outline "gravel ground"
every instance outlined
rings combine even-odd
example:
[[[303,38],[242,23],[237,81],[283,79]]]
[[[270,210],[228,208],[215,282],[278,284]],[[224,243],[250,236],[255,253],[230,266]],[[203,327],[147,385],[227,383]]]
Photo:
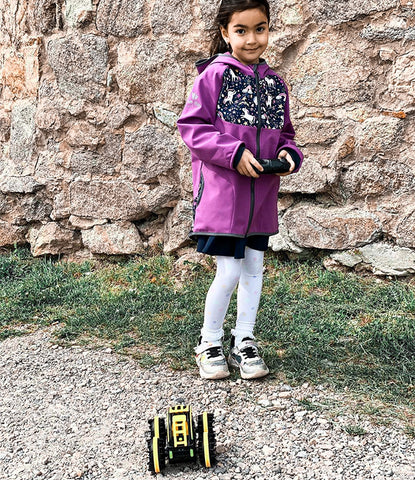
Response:
[[[375,426],[349,412],[333,417],[323,410],[306,410],[298,400],[306,398],[317,404],[340,399],[335,394],[320,387],[315,388],[306,384],[293,388],[270,378],[264,381],[232,381],[208,382],[200,380],[196,371],[181,373],[173,372],[164,367],[140,368],[135,361],[115,354],[108,350],[91,350],[79,347],[63,348],[52,344],[52,332],[48,330],[17,338],[10,338],[0,344],[0,478],[11,480],[60,480],[73,479],[134,480],[155,478],[147,472],[147,454],[145,436],[148,426],[147,420],[156,414],[165,415],[166,408],[182,398],[191,403],[195,414],[206,410],[214,412],[217,439],[218,463],[214,469],[208,470],[195,466],[167,467],[165,477],[193,480],[284,479],[411,480],[415,475],[414,440],[403,433],[399,427]],[[368,433],[362,436],[352,436],[344,432],[343,426],[357,424]]]

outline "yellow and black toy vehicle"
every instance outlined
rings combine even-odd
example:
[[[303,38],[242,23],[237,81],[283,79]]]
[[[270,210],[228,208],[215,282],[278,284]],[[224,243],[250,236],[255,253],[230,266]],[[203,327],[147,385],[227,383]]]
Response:
[[[149,470],[154,473],[160,473],[166,467],[166,460],[171,464],[186,462],[196,462],[198,458],[203,466],[208,468],[214,465],[215,461],[215,450],[216,444],[215,435],[213,429],[213,415],[205,412],[198,416],[197,428],[196,429],[193,420],[191,407],[188,405],[177,405],[167,409],[167,427],[165,420],[157,416],[149,420],[150,428],[148,443],[149,457]]]

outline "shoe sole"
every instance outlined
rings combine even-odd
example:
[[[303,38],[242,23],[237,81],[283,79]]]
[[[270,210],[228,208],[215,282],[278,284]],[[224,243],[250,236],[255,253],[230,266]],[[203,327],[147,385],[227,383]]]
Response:
[[[251,374],[244,372],[240,365],[230,356],[228,358],[228,364],[231,368],[236,370],[240,369],[240,374],[242,379],[255,379],[264,377],[269,374],[269,370],[267,367],[267,370],[262,370]]]
[[[229,370],[220,370],[215,373],[209,373],[205,372],[200,364],[196,360],[196,363],[199,368],[200,377],[203,379],[213,380],[217,380],[229,377],[230,373]]]
[[[227,373],[226,371],[214,373],[215,374],[209,374],[205,372],[201,369],[199,369],[200,377],[203,379],[214,380],[218,380],[223,379],[229,377],[230,373],[229,370]]]

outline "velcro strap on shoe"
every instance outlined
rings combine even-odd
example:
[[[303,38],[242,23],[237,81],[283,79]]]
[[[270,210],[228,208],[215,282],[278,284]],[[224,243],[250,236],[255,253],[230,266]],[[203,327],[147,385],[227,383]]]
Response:
[[[248,347],[251,347],[257,350],[258,348],[256,342],[250,339],[249,339],[241,342],[238,346],[238,348],[240,351]]]
[[[202,353],[207,350],[213,347],[222,347],[222,343],[221,341],[218,341],[214,342],[202,342],[201,344],[194,348],[196,354],[198,354]]]

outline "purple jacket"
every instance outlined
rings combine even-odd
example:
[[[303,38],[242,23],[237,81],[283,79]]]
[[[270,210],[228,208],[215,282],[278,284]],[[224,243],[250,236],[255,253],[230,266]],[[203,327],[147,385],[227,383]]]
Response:
[[[263,175],[255,179],[238,174],[233,162],[239,158],[244,147],[250,150],[256,158],[276,158],[282,149],[288,149],[295,159],[298,170],[303,158],[293,139],[295,134],[289,116],[288,90],[282,79],[263,61],[257,65],[245,66],[229,54],[222,54],[197,64],[199,75],[196,79],[190,96],[177,124],[182,137],[191,152],[192,158],[194,201],[194,226],[190,236],[205,235],[223,235],[241,237],[253,235],[272,235],[278,231],[277,198],[280,180],[277,175]]]

